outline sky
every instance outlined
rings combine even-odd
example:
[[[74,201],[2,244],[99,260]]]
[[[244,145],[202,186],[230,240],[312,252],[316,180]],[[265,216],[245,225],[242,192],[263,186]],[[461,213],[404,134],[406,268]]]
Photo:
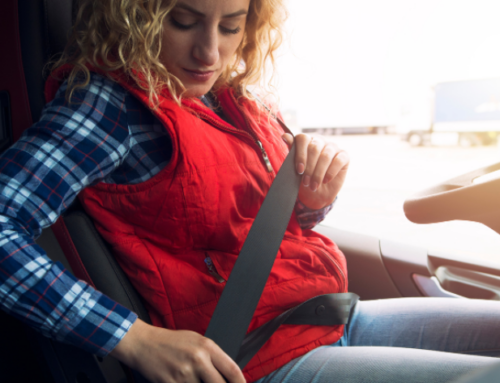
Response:
[[[433,86],[439,82],[500,77],[500,0],[286,0],[290,14],[287,24],[287,40],[283,46],[277,63],[280,104],[283,112],[295,114],[298,126],[305,127],[395,125],[403,113],[423,114],[429,107]]]

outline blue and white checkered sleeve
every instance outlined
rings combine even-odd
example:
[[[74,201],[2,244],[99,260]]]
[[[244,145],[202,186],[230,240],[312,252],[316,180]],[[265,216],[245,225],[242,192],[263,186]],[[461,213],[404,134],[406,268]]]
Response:
[[[93,76],[89,85],[84,89],[76,91],[72,100],[76,103],[68,104],[64,99],[65,85],[61,87],[55,99],[47,105],[40,121],[27,130],[20,139],[0,157],[0,308],[23,321],[49,337],[78,346],[90,352],[103,356],[109,353],[122,338],[138,316],[113,301],[84,282],[78,280],[59,263],[52,262],[34,241],[44,228],[54,223],[82,189],[103,179],[121,164],[130,149],[130,134],[127,122],[125,103],[126,94],[123,88],[100,76]]]
[[[308,229],[312,229],[318,224],[325,219],[326,215],[331,211],[337,199],[336,197],[333,203],[321,209],[315,210],[309,208],[302,203],[297,199],[295,206],[295,210],[296,216],[300,226],[303,230]]]

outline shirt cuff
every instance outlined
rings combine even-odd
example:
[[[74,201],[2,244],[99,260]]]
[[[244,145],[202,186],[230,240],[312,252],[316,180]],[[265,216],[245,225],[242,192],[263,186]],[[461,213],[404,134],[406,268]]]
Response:
[[[82,294],[82,298],[85,300],[75,315],[71,318],[69,322],[64,323],[57,335],[58,340],[74,345],[88,352],[104,357],[112,351],[125,335],[137,318],[137,315],[100,292],[91,288],[92,292],[89,294]],[[82,282],[79,283],[86,285]]]
[[[296,214],[300,227],[304,230],[311,229],[321,222],[332,209],[338,197],[336,197],[333,203],[322,208],[317,210],[311,209],[302,203],[297,199],[295,206],[295,210]]]

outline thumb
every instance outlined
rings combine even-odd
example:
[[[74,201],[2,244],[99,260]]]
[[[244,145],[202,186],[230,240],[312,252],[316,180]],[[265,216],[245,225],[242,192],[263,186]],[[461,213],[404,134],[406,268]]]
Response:
[[[287,133],[286,133],[282,135],[282,138],[288,146],[292,146],[293,142],[294,142],[294,138],[291,134]]]

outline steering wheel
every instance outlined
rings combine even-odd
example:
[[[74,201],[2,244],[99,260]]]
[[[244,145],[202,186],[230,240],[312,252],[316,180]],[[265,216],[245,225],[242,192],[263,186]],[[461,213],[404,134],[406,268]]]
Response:
[[[475,179],[488,174],[500,170],[500,162],[473,171],[454,178],[420,192],[405,201],[404,206],[405,215],[413,223],[434,223],[455,220],[465,220],[483,223],[500,234],[500,177],[479,183],[474,183]]]

